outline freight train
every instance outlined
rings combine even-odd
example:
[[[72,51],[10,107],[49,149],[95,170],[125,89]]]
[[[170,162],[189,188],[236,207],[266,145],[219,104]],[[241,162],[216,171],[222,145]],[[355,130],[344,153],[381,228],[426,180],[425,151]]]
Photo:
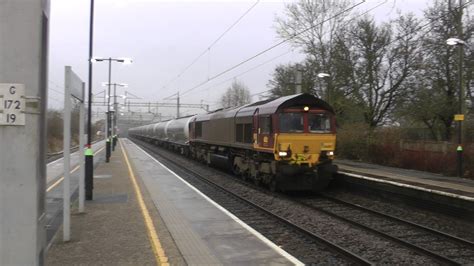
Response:
[[[336,125],[334,111],[328,103],[310,94],[298,94],[265,100],[233,108],[217,110],[209,113],[179,118],[129,129],[129,136],[178,151],[182,154],[209,165],[223,165],[231,170],[235,175],[251,181],[256,184],[268,186],[272,191],[297,191],[306,190],[319,191],[327,187],[337,169],[333,164],[336,136]]]

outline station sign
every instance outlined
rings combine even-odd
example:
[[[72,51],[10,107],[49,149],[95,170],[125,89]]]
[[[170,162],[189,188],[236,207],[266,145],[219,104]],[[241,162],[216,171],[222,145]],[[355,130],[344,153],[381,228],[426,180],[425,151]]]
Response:
[[[25,126],[25,111],[26,107],[25,102],[25,88],[24,84],[16,84],[0,83],[0,126]]]
[[[84,96],[85,96],[83,83],[79,76],[75,73],[72,70],[71,66],[66,66],[65,69],[65,80],[66,88],[69,89],[70,95],[82,102],[84,102]]]
[[[464,121],[464,114],[455,114],[454,119],[456,121]]]

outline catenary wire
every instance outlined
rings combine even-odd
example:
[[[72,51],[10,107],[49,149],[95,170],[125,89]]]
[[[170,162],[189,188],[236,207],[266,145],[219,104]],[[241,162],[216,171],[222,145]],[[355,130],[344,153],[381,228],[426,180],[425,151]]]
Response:
[[[206,80],[187,90],[180,95],[182,96],[197,88],[198,88],[212,80],[250,61],[264,53],[265,53],[274,48],[288,41],[312,28],[313,28],[327,21],[336,17],[344,12],[346,12],[365,2],[365,0],[343,11],[324,21],[302,31],[296,34],[291,37],[280,42],[270,47],[247,59],[223,71],[207,80]],[[418,27],[414,30],[406,34],[400,36],[388,43],[388,45],[393,43],[405,37],[418,32],[433,23],[437,19],[434,19]],[[388,1],[385,1],[364,12],[362,15],[367,13],[372,10],[386,3]],[[454,8],[457,9],[463,8],[473,1],[468,1],[461,6]],[[439,19],[449,14],[449,10],[445,13],[437,18]],[[426,34],[430,31],[428,31],[423,34]],[[268,91],[264,91],[263,93]],[[257,95],[262,93],[258,93]]]
[[[288,51],[284,53],[277,56],[258,65],[238,74],[234,76],[223,81],[213,85],[206,89],[204,90],[208,90],[212,87],[218,86],[236,78],[256,69],[282,56],[287,54],[292,51]],[[389,0],[385,0],[371,8],[365,11],[350,19],[343,24],[343,27],[348,24],[353,20],[367,14],[372,11],[387,3],[388,1]],[[250,95],[253,96],[258,95],[267,92],[271,90],[267,90],[262,92]],[[323,33],[324,34],[327,32]]]
[[[225,74],[254,59],[283,44],[308,31],[315,27],[319,26],[323,23],[335,18],[341,15],[346,12],[347,12],[364,3],[367,0],[362,0],[362,1],[338,13],[323,21],[294,34],[294,35],[281,41],[276,43],[269,47],[246,59],[223,71],[213,76],[191,88],[183,92],[181,95],[184,95],[197,88],[198,88],[212,80],[213,80]]]
[[[260,0],[258,0],[248,9],[232,24],[215,40],[205,49],[189,64],[174,78],[162,87],[163,88],[167,87],[169,85],[178,79],[203,56],[221,39],[235,26],[260,2]]]
[[[212,87],[218,86],[223,84],[238,77],[248,73],[269,63],[277,59],[290,53],[291,51],[291,50],[289,51],[285,51],[287,52],[278,55],[274,57],[255,66],[232,77],[213,85],[206,89],[206,90],[211,88]]]

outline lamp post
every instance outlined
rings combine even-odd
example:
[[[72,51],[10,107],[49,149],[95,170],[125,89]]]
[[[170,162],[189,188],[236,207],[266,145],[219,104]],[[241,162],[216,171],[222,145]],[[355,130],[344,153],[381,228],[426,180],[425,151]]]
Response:
[[[463,48],[466,43],[462,40],[457,38],[450,38],[446,40],[446,45],[456,46],[458,47],[459,55],[459,71],[458,69],[459,75],[458,79],[459,85],[459,113],[455,117],[455,121],[458,121],[458,145],[456,150],[457,156],[457,173],[458,177],[463,177],[463,131],[462,126],[463,128],[464,112],[464,99],[463,76],[462,70],[463,64]]]
[[[111,122],[112,124],[111,129],[112,127],[112,135],[111,133],[112,138],[111,143],[112,141],[112,151],[114,151],[117,143],[117,101],[116,88],[117,86],[122,87],[128,87],[128,84],[122,83],[111,83],[113,84],[107,83],[102,83],[102,86],[108,86],[112,85],[114,86],[114,90],[113,97],[114,97],[113,104],[113,109]],[[108,98],[112,97],[108,94]]]
[[[111,148],[111,130],[110,126],[111,122],[110,109],[110,96],[109,98],[108,96],[107,107],[107,117],[106,121],[107,125],[106,130],[106,163],[110,162]],[[99,62],[108,61],[109,65],[108,82],[108,91],[107,95],[111,96],[110,95],[111,85],[111,70],[112,62],[118,62],[126,64],[131,64],[132,60],[128,58],[99,58],[95,57],[90,60],[93,62]]]
[[[330,74],[326,73],[322,73],[322,72],[317,74],[318,78],[325,79],[323,78],[330,77]],[[327,85],[326,90],[326,99],[325,99],[329,104],[330,98],[329,85],[328,87]]]
[[[93,200],[93,154],[91,147],[92,137],[91,138],[92,132],[92,94],[92,66],[93,44],[93,33],[94,11],[94,0],[90,0],[90,14],[89,37],[89,51],[88,84],[88,96],[87,133],[87,147],[85,151],[85,188],[86,200]]]

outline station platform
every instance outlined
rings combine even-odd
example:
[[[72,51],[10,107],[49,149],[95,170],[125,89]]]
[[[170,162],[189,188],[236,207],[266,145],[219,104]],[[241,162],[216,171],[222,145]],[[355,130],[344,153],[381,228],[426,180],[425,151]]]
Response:
[[[47,164],[47,176],[46,199],[46,240],[48,245],[50,245],[53,238],[56,234],[62,222],[63,194],[64,166],[64,159],[60,158]],[[77,151],[71,154],[70,163],[70,180],[71,202],[75,201],[78,197],[79,179],[80,174],[79,157],[84,155],[82,152]],[[96,166],[105,160],[104,151],[105,141],[100,141],[95,143],[91,147],[94,153],[94,166]]]
[[[335,160],[335,164],[338,165],[340,174],[348,175],[354,178],[364,179],[369,181],[373,181],[413,189],[467,201],[474,203],[474,180],[455,177],[449,177],[438,174],[407,169],[403,169],[347,160]]]
[[[135,264],[222,265],[226,264],[239,265],[273,264],[284,265],[303,264],[251,228],[236,217],[204,195],[147,153],[127,139],[121,139],[109,163],[101,163],[95,171],[94,190],[94,200],[85,203],[86,214],[79,214],[73,210],[72,221],[72,240],[64,243],[59,233],[48,252],[46,261],[46,265],[92,264],[108,265]]]
[[[62,157],[47,164],[47,181],[48,189],[55,182],[63,176],[64,172],[64,161],[63,157]],[[79,158],[80,156],[84,156],[81,149],[81,151],[77,151],[70,154],[70,165],[71,169],[75,172],[78,168]],[[92,144],[91,148],[94,153],[99,153],[104,149],[105,145],[105,141],[103,140]]]

